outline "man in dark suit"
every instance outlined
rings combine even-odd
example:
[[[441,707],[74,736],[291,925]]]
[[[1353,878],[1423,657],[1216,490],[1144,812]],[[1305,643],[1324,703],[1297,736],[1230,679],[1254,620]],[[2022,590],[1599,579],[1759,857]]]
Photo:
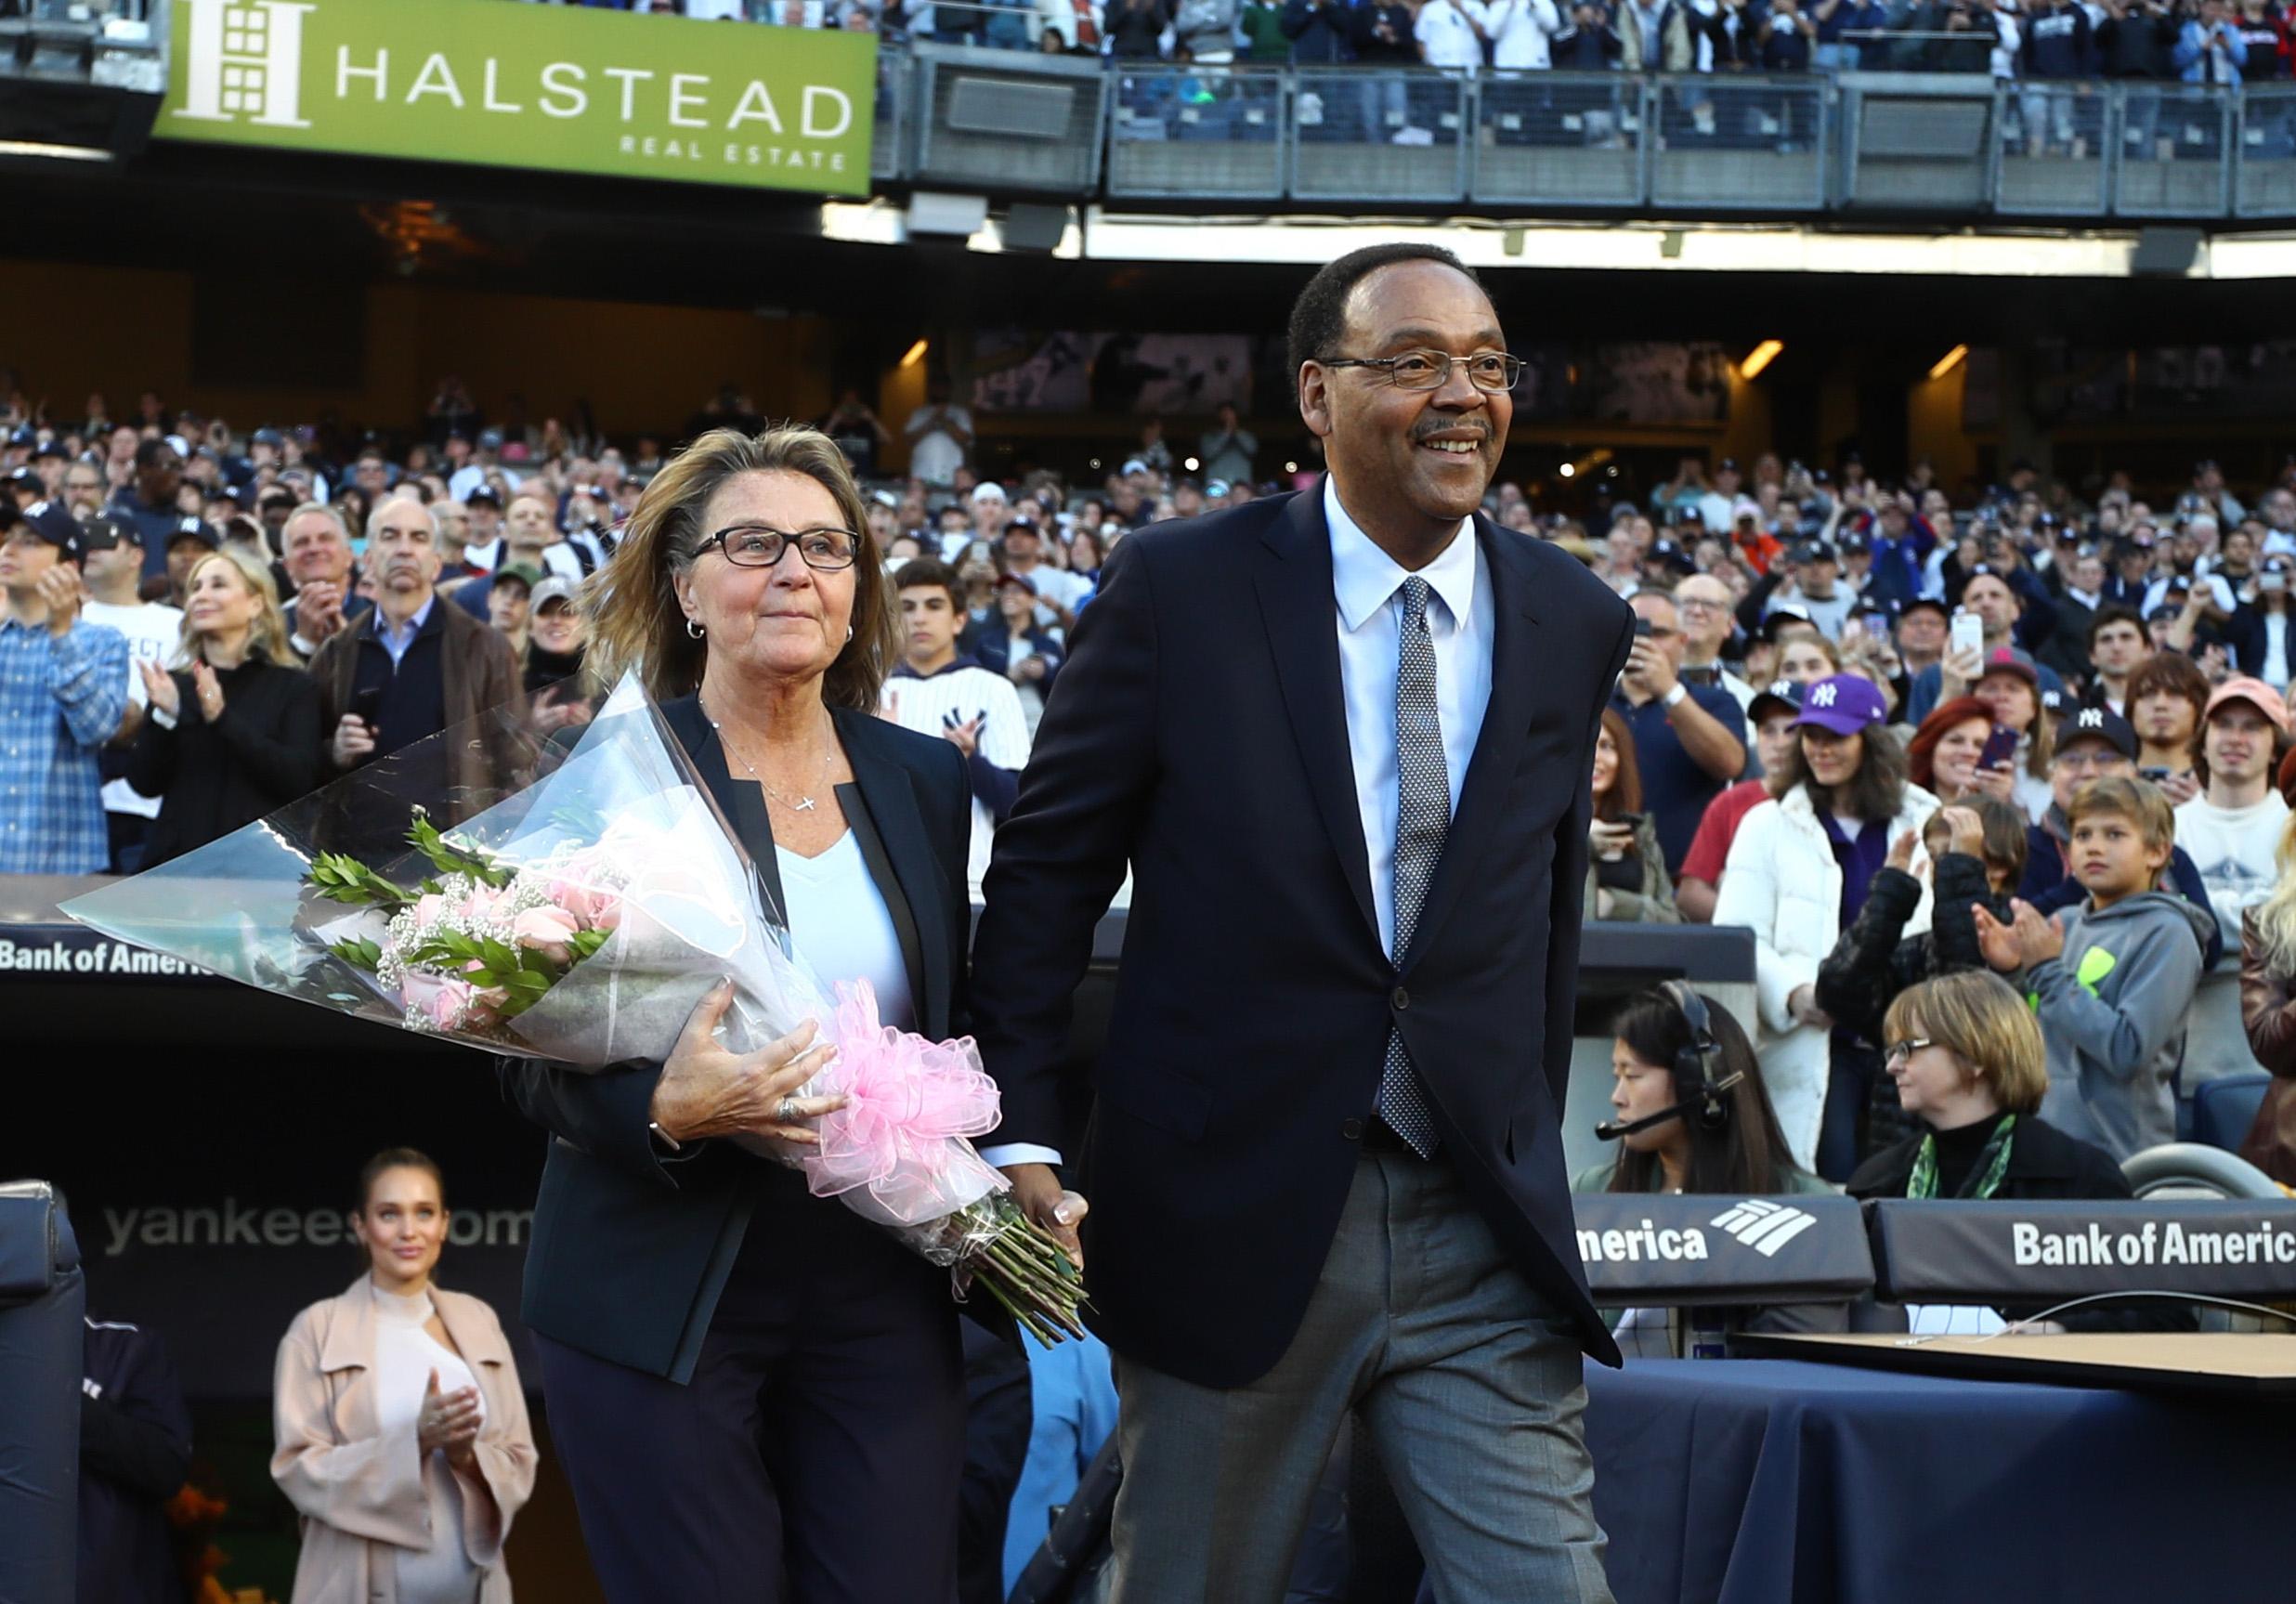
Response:
[[[1120,544],[1078,632],[988,871],[972,973],[976,1036],[1005,1096],[998,1143],[1023,1205],[1050,1228],[1081,1231],[1098,1327],[1117,1354],[1125,1482],[1115,1515],[1120,1604],[1260,1604],[1279,1598],[1320,1472],[1350,1411],[1366,1422],[1443,1597],[1608,1600],[1582,1433],[1581,1350],[1617,1362],[1584,1286],[1561,1152],[1595,730],[1632,639],[1629,609],[1560,548],[1495,528],[1477,511],[1505,444],[1517,365],[1478,280],[1440,248],[1402,244],[1352,253],[1317,273],[1294,309],[1289,339],[1302,419],[1324,442],[1331,474],[1317,489],[1140,531]],[[1135,892],[1080,1179],[1092,1210],[1056,1179],[1066,1028],[1094,927],[1128,866]]]

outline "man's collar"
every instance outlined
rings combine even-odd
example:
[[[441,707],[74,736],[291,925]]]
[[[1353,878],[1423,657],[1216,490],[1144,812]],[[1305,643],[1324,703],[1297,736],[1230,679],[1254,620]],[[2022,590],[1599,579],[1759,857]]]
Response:
[[[438,601],[437,593],[435,589],[423,606],[411,615],[404,624],[395,629],[387,624],[383,608],[379,604],[371,609],[373,632],[379,640],[387,632],[394,633],[402,631],[418,634],[429,619]]]
[[[1351,633],[1386,605],[1412,574],[1378,547],[1345,511],[1331,476],[1324,476],[1324,508],[1330,539],[1335,590],[1343,626]],[[1455,629],[1470,616],[1476,584],[1476,544],[1471,518],[1464,519],[1441,554],[1415,573],[1436,593]]]
[[[940,677],[961,669],[981,667],[977,659],[970,654],[959,653],[946,663],[929,672],[920,672],[905,659],[898,662],[892,672],[891,677],[920,680]]]

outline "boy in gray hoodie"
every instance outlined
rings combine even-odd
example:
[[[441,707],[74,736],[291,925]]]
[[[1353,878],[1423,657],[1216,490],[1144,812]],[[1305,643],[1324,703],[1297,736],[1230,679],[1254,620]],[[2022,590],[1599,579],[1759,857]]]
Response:
[[[1980,906],[1973,911],[1981,945],[1989,965],[2016,978],[2032,1004],[2046,1044],[2049,1085],[2040,1115],[2061,1131],[2102,1148],[2117,1160],[2176,1137],[2173,1078],[2181,1063],[2187,1018],[2200,975],[2210,914],[2181,896],[2155,889],[2173,850],[2173,815],[2161,791],[2143,780],[2109,776],[2081,789],[2068,806],[2068,865],[2088,895],[2072,916],[2045,920],[2022,899],[2013,903],[2014,923],[2003,925]]]

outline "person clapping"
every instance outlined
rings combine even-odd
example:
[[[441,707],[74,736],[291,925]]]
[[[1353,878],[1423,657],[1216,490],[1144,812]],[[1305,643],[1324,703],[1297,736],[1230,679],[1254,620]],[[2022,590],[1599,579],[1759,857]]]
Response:
[[[296,664],[271,578],[265,568],[229,551],[201,557],[189,575],[181,656],[187,667],[170,673],[147,659],[137,662],[150,709],[129,753],[126,776],[136,790],[163,799],[143,862],[149,867],[223,836],[315,788],[320,776],[320,707],[318,687]]]
[[[513,1519],[532,1493],[537,1457],[515,1364],[495,1313],[483,1300],[437,1287],[432,1279],[450,1229],[441,1171],[422,1153],[398,1147],[377,1154],[363,1168],[354,1228],[369,1267],[347,1289],[298,1313],[280,1345],[275,1370],[275,1447],[270,1473],[300,1514],[301,1538],[293,1604],[339,1599],[416,1604],[509,1604],[513,1594],[502,1550]]]

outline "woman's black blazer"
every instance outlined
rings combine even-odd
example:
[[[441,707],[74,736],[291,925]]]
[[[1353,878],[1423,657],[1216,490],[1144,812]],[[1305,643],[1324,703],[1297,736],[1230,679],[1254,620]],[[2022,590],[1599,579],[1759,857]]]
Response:
[[[507,1097],[552,1134],[526,1263],[522,1317],[532,1329],[590,1354],[683,1383],[690,1377],[702,1339],[771,1167],[769,1162],[718,1141],[689,1143],[681,1154],[666,1155],[648,1133],[649,1108],[661,1066],[641,1062],[591,1076],[538,1061],[503,1059],[499,1069]],[[970,909],[967,867],[972,809],[962,760],[954,745],[854,710],[832,709],[835,728],[855,778],[838,793],[901,941],[916,1007],[915,1028],[938,1040],[968,1029],[965,985]],[[783,902],[764,797],[756,783],[733,784],[720,745],[693,696],[667,703],[661,711],[755,864],[776,907]]]

